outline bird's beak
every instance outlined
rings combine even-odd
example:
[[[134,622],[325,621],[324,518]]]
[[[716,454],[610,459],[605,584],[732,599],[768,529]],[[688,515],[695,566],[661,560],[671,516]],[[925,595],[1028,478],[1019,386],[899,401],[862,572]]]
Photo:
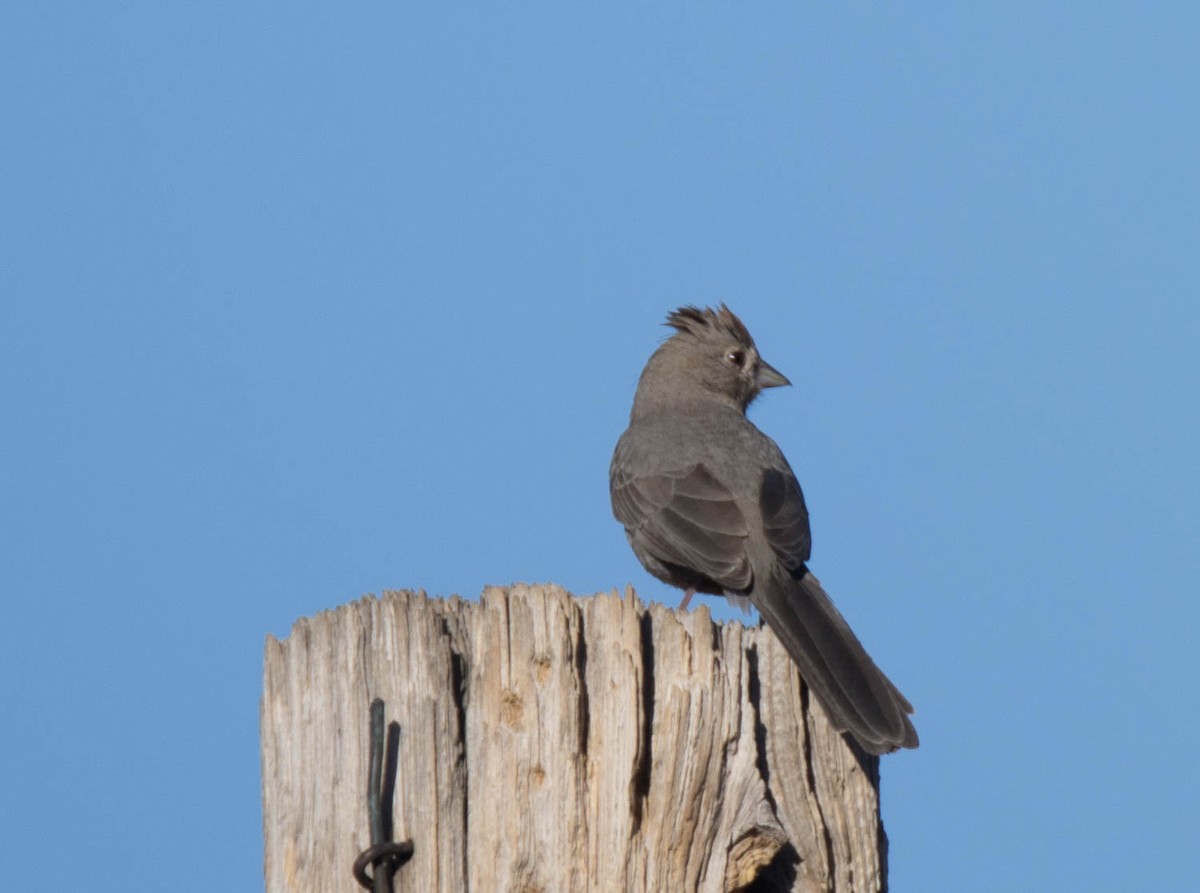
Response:
[[[764,361],[760,360],[757,371],[756,378],[756,383],[759,388],[765,388],[781,386],[790,386],[791,383],[789,379],[772,366]]]

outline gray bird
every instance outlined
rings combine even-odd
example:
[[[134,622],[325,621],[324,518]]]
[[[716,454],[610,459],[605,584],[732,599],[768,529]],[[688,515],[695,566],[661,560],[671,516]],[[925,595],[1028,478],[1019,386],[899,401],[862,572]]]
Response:
[[[695,592],[748,598],[778,637],[838,731],[850,733],[864,750],[874,755],[919,746],[909,702],[875,664],[807,566],[811,543],[807,509],[799,483],[777,444],[748,420],[745,411],[762,389],[790,384],[789,380],[760,357],[746,326],[723,304],[717,309],[683,306],[669,315],[666,324],[678,330],[653,353],[639,379],[628,428],[617,443],[609,472],[613,512],[624,527],[632,549],[646,570],[665,582],[685,590],[684,607]]]

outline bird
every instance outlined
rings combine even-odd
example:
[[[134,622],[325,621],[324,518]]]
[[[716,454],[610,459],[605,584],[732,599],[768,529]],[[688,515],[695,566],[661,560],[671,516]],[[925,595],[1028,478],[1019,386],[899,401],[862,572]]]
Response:
[[[628,426],[617,443],[609,469],[612,509],[639,561],[651,575],[684,591],[682,609],[695,593],[722,595],[753,605],[781,643],[838,732],[849,734],[866,753],[877,755],[919,746],[918,735],[911,721],[912,705],[873,661],[808,566],[811,550],[809,516],[800,483],[777,444],[746,417],[748,408],[764,389],[790,385],[789,379],[762,358],[745,324],[723,303],[716,307],[681,306],[669,314],[665,324],[675,330],[653,353],[639,377]]]

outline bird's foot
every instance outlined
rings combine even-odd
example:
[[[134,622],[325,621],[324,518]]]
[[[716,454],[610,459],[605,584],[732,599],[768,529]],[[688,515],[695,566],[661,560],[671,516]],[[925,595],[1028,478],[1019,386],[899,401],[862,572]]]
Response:
[[[680,603],[679,608],[680,611],[686,611],[690,602],[696,591],[694,588],[689,587],[686,591]]]

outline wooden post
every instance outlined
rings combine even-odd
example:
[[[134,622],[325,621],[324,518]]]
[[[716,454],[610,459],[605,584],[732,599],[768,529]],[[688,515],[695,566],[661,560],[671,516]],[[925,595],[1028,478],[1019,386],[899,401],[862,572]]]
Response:
[[[794,891],[879,891],[886,887],[878,798],[878,764],[830,730],[820,706],[810,700],[783,648],[767,629],[713,623],[704,606],[685,614],[614,593],[576,599],[557,586],[487,588],[479,601],[427,599],[423,593],[384,593],[297,622],[286,641],[267,638],[261,717],[266,889],[270,893],[357,891],[350,866],[370,842],[366,805],[370,701],[378,696],[400,729],[394,808],[395,840],[413,839],[414,856],[394,874],[395,891],[556,893],[560,891]]]

